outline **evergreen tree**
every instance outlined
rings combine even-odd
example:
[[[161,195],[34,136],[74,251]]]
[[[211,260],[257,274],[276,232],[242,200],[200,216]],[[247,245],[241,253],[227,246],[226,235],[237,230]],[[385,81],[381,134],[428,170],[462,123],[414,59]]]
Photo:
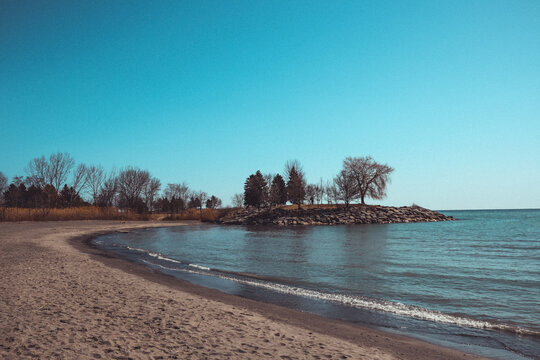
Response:
[[[43,200],[41,199],[43,198],[42,189],[36,186],[33,185],[28,188],[27,193],[27,203],[28,207],[37,208],[42,207]]]
[[[177,199],[174,195],[169,202],[169,208],[170,206],[171,213],[178,213],[184,209],[185,204],[183,199],[179,197]],[[195,202],[195,206],[192,207],[196,207],[197,204]]]
[[[292,203],[298,205],[298,209],[300,209],[306,195],[305,188],[305,182],[302,173],[298,172],[295,167],[292,167],[289,172],[289,180],[287,184],[287,188],[288,200]]]
[[[26,188],[22,183],[18,186],[13,182],[4,193],[4,199],[6,207],[24,207],[24,200],[25,196]]]
[[[282,205],[286,204],[287,200],[287,191],[285,182],[283,178],[279,173],[273,179],[270,188],[270,205]]]
[[[57,192],[54,186],[48,184],[43,187],[42,192],[42,196],[44,207],[48,208],[52,208],[56,207],[57,201],[57,196],[58,198]]]
[[[246,180],[244,187],[244,206],[253,206],[259,208],[265,201],[265,195],[267,192],[267,184],[263,176],[259,170],[256,173],[249,176]]]
[[[165,197],[161,197],[163,198],[158,198],[156,201],[155,207],[156,207],[158,212],[166,213],[170,211],[170,204],[169,200]]]
[[[188,202],[187,207],[190,208],[198,208],[202,206],[201,199],[200,201],[199,197],[194,197],[192,196]]]
[[[58,200],[57,206],[62,207],[73,207],[80,206],[84,205],[84,202],[73,187],[68,187],[66,183],[59,195]]]

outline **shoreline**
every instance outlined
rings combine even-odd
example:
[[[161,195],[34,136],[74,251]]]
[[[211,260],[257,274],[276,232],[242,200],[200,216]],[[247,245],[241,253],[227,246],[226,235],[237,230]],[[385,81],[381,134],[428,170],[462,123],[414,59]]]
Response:
[[[263,302],[259,302],[199,286],[152,269],[141,264],[137,264],[91,244],[91,240],[100,235],[112,232],[154,227],[181,226],[185,223],[140,223],[95,221],[86,222],[32,223],[9,225],[0,224],[0,235],[2,251],[5,246],[5,227],[18,228],[6,232],[17,239],[17,233],[25,233],[27,227],[36,228],[67,252],[68,264],[70,252],[63,245],[67,245],[78,253],[84,264],[78,276],[101,264],[100,277],[120,277],[114,282],[117,288],[128,278],[133,287],[151,288],[155,291],[151,297],[166,314],[174,330],[169,336],[167,344],[160,344],[165,348],[175,343],[174,334],[182,331],[182,318],[174,318],[178,307],[167,308],[170,301],[184,302],[184,308],[196,307],[191,316],[199,319],[194,330],[192,325],[188,337],[198,336],[207,337],[217,328],[219,333],[230,331],[232,326],[237,334],[241,329],[243,336],[229,336],[228,342],[219,346],[221,353],[216,353],[216,346],[207,346],[199,339],[191,343],[183,341],[189,350],[198,350],[193,353],[178,349],[176,355],[182,356],[220,358],[247,358],[255,356],[314,358],[324,353],[332,357],[353,358],[359,355],[371,358],[450,359],[476,359],[480,357],[408,337],[303,312]],[[143,312],[133,319],[133,323],[141,327],[138,333],[144,338],[163,327],[150,325]],[[0,326],[0,355],[6,350],[7,338],[15,337],[4,326]],[[130,352],[123,348],[127,345],[118,340],[116,351],[136,357],[142,355],[136,345]],[[249,346],[261,349],[265,344],[269,350],[258,354],[246,351]],[[114,327],[100,324],[97,329],[112,327],[119,331],[126,330],[122,323],[116,323]],[[146,305],[139,299],[125,304],[126,308]],[[100,283],[94,283],[97,279],[90,276],[82,277],[90,285],[100,287]],[[38,238],[28,242],[18,240],[33,249]],[[107,354],[108,349],[103,349],[98,345],[96,355]],[[195,296],[207,309],[201,309],[199,304],[192,304]],[[214,318],[213,322],[208,319],[210,305]],[[90,227],[81,232],[77,223]],[[163,350],[154,345],[156,354]],[[0,290],[6,290],[6,284],[1,284]],[[16,353],[7,352],[6,355],[25,355]],[[171,357],[172,352],[166,352],[164,357]],[[234,343],[230,348],[226,348],[227,343]],[[207,321],[205,329],[199,329]],[[215,321],[218,317],[229,318]],[[269,327],[260,333],[263,326]],[[109,311],[114,318],[115,312]],[[70,254],[76,259],[76,254]]]

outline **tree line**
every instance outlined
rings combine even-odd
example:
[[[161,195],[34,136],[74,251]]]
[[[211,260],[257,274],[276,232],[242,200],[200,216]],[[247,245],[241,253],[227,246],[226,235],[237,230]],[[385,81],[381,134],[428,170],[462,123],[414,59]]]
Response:
[[[205,191],[193,191],[184,183],[169,183],[163,189],[160,180],[152,176],[149,171],[133,167],[126,167],[119,171],[106,172],[101,165],[76,164],[74,159],[67,153],[55,153],[48,157],[42,156],[31,160],[24,170],[26,176],[15,176],[8,185],[8,179],[0,172],[0,204],[6,207],[27,208],[59,208],[84,206],[115,207],[140,213],[155,212],[176,214],[186,209],[218,208],[222,206],[222,201],[214,195],[209,196]],[[372,157],[345,157],[341,171],[330,181],[307,184],[305,173],[299,161],[295,160],[288,161],[285,165],[283,174],[262,174],[259,170],[248,176],[244,184],[244,193],[235,194],[232,199],[233,207],[269,208],[289,203],[297,205],[299,209],[303,203],[320,204],[325,201],[329,204],[344,204],[347,208],[351,203],[358,202],[364,205],[367,198],[378,200],[386,197],[386,188],[394,169],[387,165],[378,163]]]
[[[214,195],[208,196],[206,192],[192,190],[184,183],[169,183],[160,194],[162,185],[159,179],[152,176],[148,170],[144,170],[134,167],[127,167],[119,171],[106,172],[102,166],[97,165],[75,164],[75,160],[67,153],[54,153],[47,158],[43,156],[32,159],[24,169],[26,176],[15,176],[9,184],[5,175],[0,171],[0,204],[6,207],[29,208],[57,208],[87,206],[92,205],[102,207],[115,207],[140,213],[153,212],[177,213],[188,208],[218,208],[222,206],[222,201]]]
[[[364,157],[347,157],[343,162],[343,167],[333,179],[323,184],[322,178],[319,183],[307,184],[305,174],[300,163],[296,160],[288,161],[285,165],[284,172],[285,178],[279,174],[262,174],[259,170],[249,176],[244,183],[244,193],[234,195],[232,204],[239,206],[253,207],[259,209],[263,207],[269,208],[280,205],[284,205],[288,202],[298,205],[299,210],[305,201],[312,205],[316,203],[320,204],[325,200],[330,204],[337,204],[342,203],[348,208],[351,203],[359,201],[363,205],[368,197],[377,200],[383,199],[386,195],[386,187],[390,180],[390,175],[394,169],[388,165],[378,163],[370,156]]]

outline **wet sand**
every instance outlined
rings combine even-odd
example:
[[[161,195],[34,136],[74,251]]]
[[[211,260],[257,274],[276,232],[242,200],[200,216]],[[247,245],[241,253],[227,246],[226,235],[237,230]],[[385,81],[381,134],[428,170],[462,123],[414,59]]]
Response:
[[[119,258],[90,245],[88,240],[100,233],[158,226],[181,226],[189,223],[94,221],[0,223],[0,355],[2,359],[40,358],[91,359],[256,359],[474,359],[478,357],[413,339],[247,299],[200,287]]]

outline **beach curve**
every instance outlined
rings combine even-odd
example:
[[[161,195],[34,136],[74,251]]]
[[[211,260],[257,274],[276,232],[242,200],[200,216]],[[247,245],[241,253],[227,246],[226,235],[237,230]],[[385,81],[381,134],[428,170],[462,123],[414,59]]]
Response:
[[[90,359],[97,358],[213,358],[217,359],[268,358],[437,359],[474,359],[478,357],[402,336],[387,333],[243,298],[196,286],[123,259],[92,246],[89,240],[98,234],[159,226],[181,226],[189,223],[94,221],[67,221],[63,222],[0,223],[0,270],[3,275],[0,281],[0,358],[29,358],[33,357]]]

